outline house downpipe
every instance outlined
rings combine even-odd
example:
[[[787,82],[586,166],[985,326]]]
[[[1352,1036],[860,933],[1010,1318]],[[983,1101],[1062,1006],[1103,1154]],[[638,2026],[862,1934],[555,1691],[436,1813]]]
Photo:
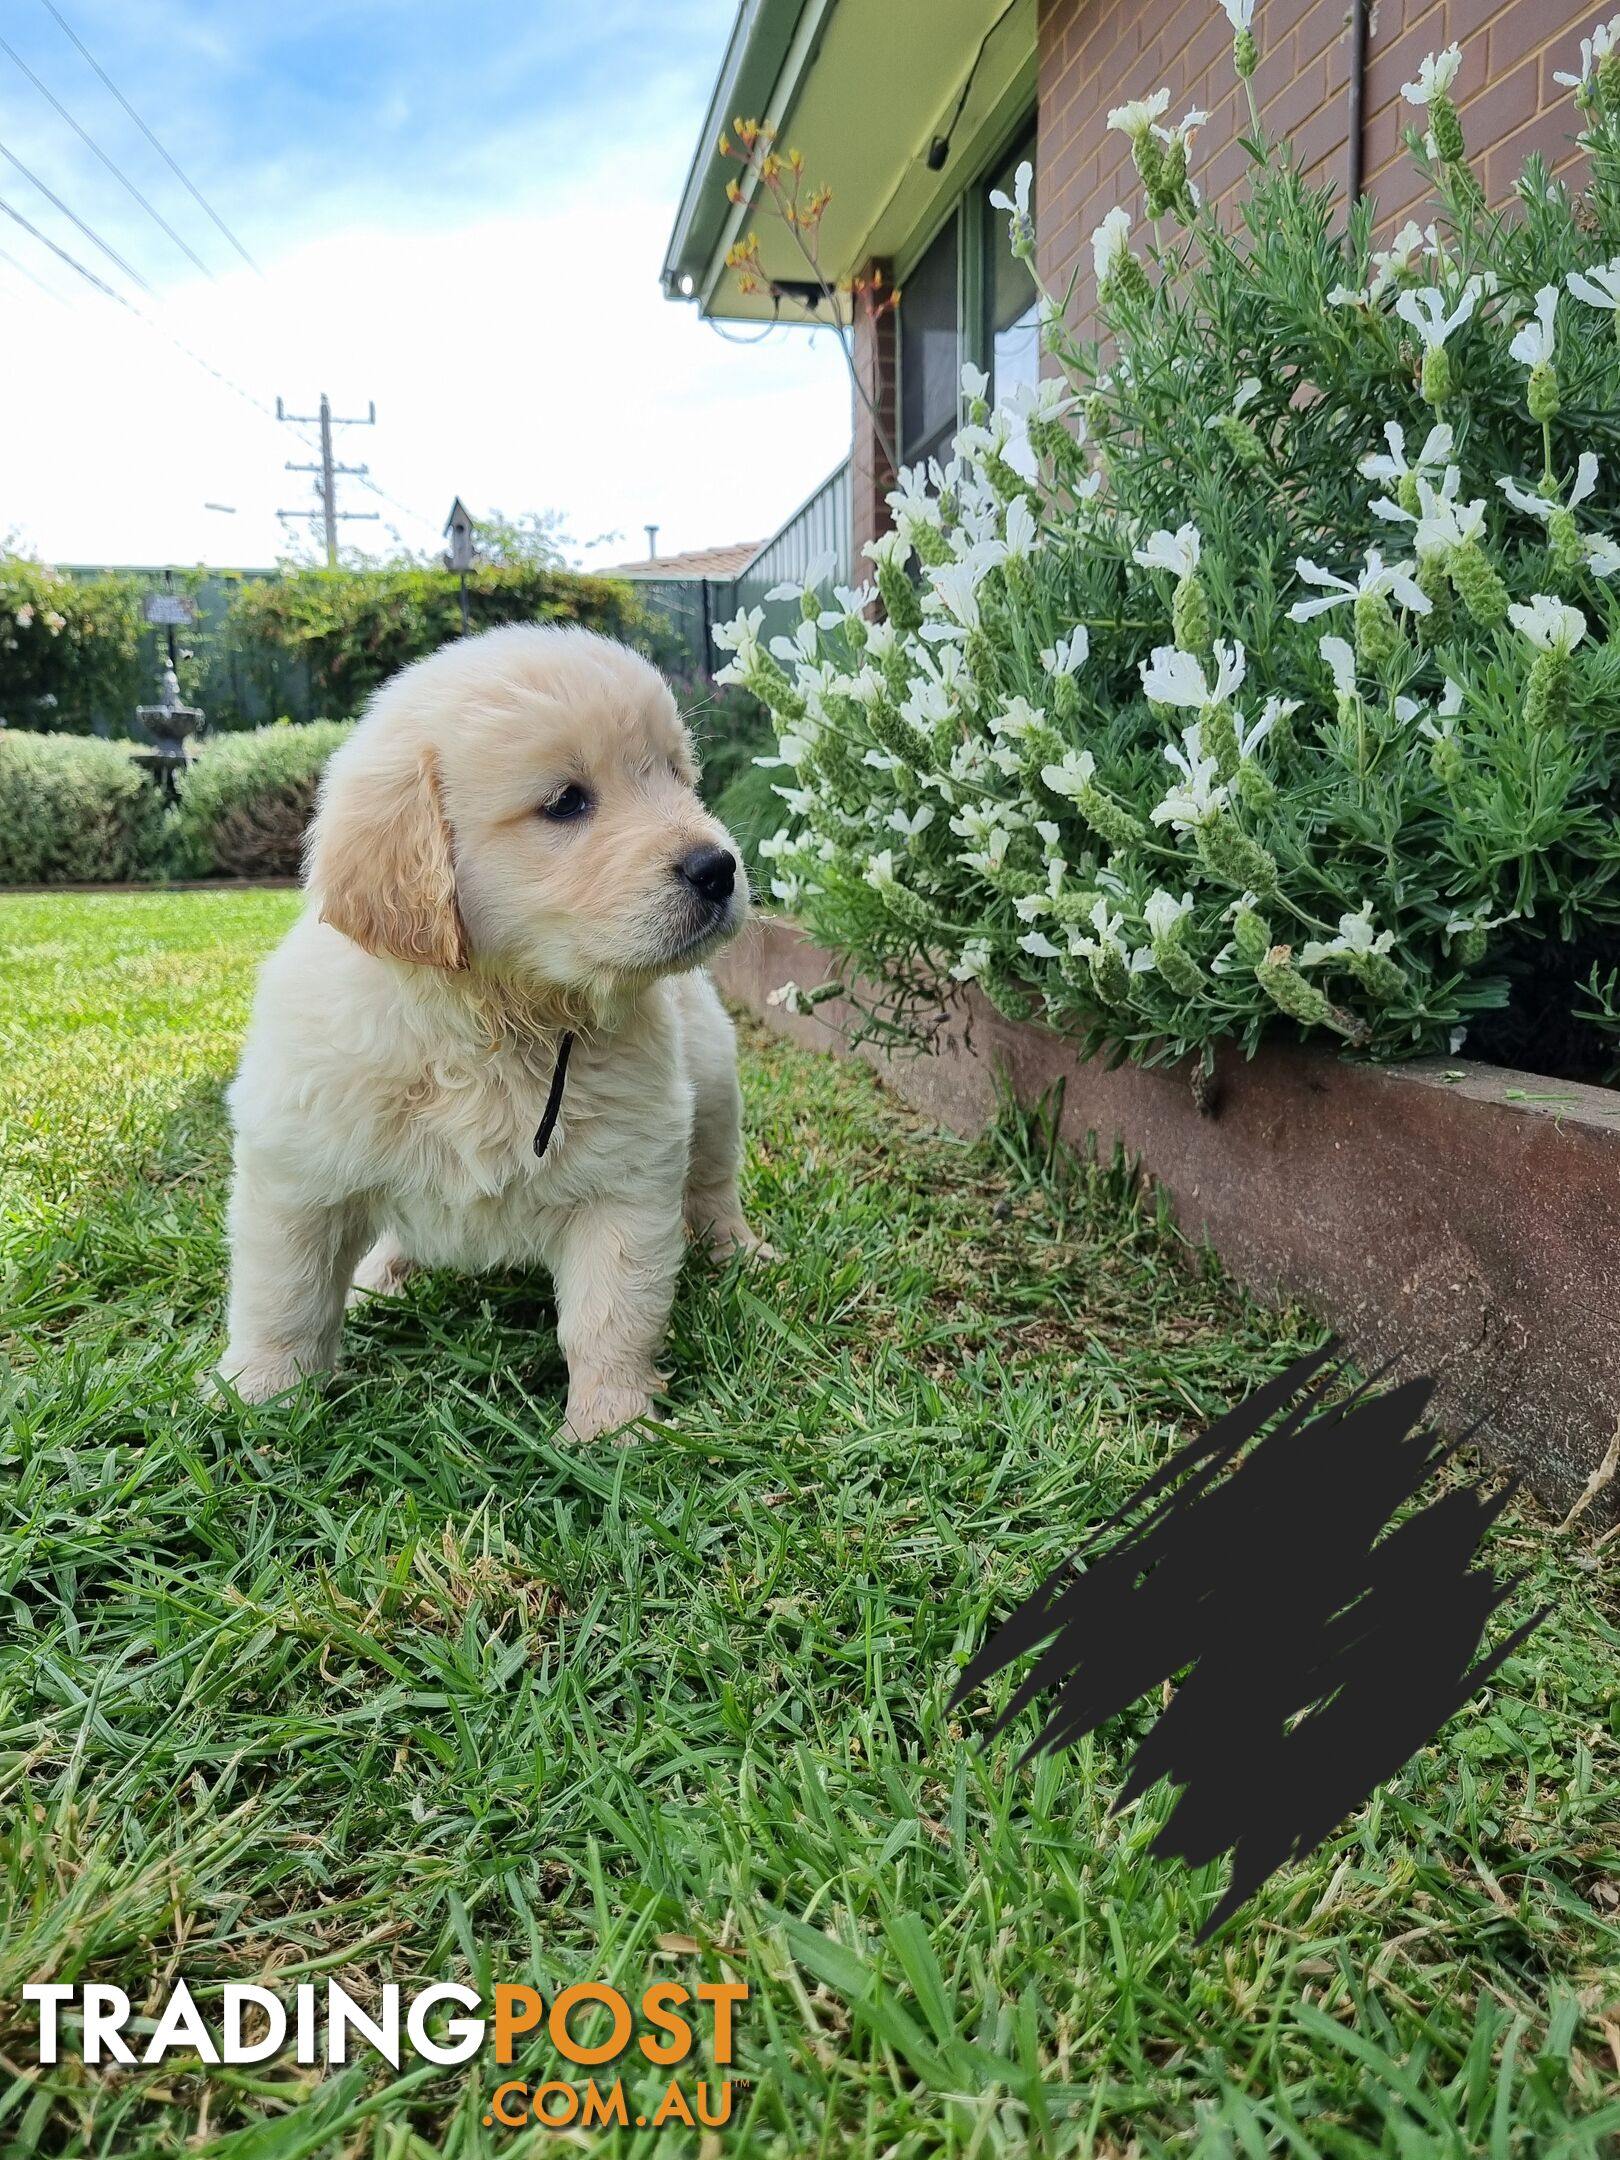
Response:
[[[1346,181],[1348,214],[1362,193],[1364,145],[1364,99],[1368,19],[1367,0],[1349,0],[1348,29],[1349,33],[1348,130]]]

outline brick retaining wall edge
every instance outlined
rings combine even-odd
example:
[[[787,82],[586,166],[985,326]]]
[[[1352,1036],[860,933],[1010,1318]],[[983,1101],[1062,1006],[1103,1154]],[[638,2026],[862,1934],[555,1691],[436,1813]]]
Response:
[[[1437,1415],[1450,1430],[1479,1419],[1477,1441],[1491,1461],[1519,1466],[1540,1498],[1561,1515],[1579,1498],[1620,1430],[1620,1093],[1459,1061],[1380,1068],[1278,1043],[1250,1060],[1222,1045],[1212,1115],[1199,1111],[1184,1067],[1166,1071],[1083,1063],[1053,1031],[1005,1020],[972,992],[929,1053],[891,1058],[869,1043],[858,1051],[908,1103],[959,1134],[980,1133],[994,1112],[994,1074],[1002,1068],[1025,1103],[1063,1079],[1065,1137],[1124,1147],[1168,1194],[1184,1233],[1208,1238],[1234,1277],[1263,1298],[1296,1297],[1324,1319],[1364,1365],[1386,1360],[1438,1377]],[[848,1055],[849,1006],[837,998],[800,1017],[766,1004],[767,993],[791,977],[806,989],[838,977],[832,959],[788,922],[761,918],[711,968],[722,993],[801,1045]],[[1588,1509],[1591,1525],[1620,1519],[1620,1477]]]

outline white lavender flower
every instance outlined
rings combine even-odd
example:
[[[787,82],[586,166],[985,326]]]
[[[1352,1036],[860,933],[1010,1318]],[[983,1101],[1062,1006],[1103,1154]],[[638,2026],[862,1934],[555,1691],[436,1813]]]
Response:
[[[1553,79],[1562,86],[1574,89],[1584,96],[1590,96],[1598,65],[1620,42],[1620,15],[1606,23],[1595,26],[1591,37],[1580,40],[1581,70],[1579,76],[1556,70]]]
[[[1511,356],[1527,368],[1532,369],[1552,361],[1555,348],[1555,313],[1559,295],[1556,287],[1550,284],[1542,287],[1537,293],[1535,318],[1519,329],[1511,341],[1509,349]]]
[[[1267,699],[1261,713],[1255,721],[1245,726],[1240,714],[1235,716],[1234,732],[1240,760],[1250,758],[1276,727],[1279,721],[1298,709],[1300,701],[1281,698],[1274,695]]]
[[[1485,530],[1486,504],[1483,497],[1465,505],[1458,500],[1461,480],[1459,468],[1450,465],[1438,490],[1423,476],[1416,479],[1419,508],[1415,514],[1389,498],[1374,499],[1369,508],[1377,515],[1389,521],[1410,523],[1413,527],[1413,548],[1418,561],[1447,559],[1453,552],[1479,539]]]
[[[1089,633],[1085,625],[1077,625],[1067,638],[1060,638],[1053,647],[1043,648],[1040,655],[1042,667],[1048,675],[1075,675],[1083,668],[1089,656]]]
[[[1595,266],[1587,272],[1573,271],[1566,276],[1566,287],[1573,296],[1596,308],[1612,311],[1620,310],[1620,256],[1605,264]]]
[[[1033,174],[1032,163],[1024,159],[1016,169],[1011,198],[1002,190],[993,190],[988,197],[991,205],[1004,211],[1009,217],[1009,242],[1014,254],[1027,257],[1034,249],[1035,233],[1029,205]]]
[[[1566,499],[1526,487],[1511,477],[1499,477],[1497,484],[1509,501],[1523,514],[1547,526],[1562,512],[1571,513],[1595,492],[1599,470],[1599,459],[1589,450],[1579,455],[1576,476]],[[1620,572],[1620,544],[1607,536],[1577,530],[1574,537],[1582,560],[1595,575],[1608,578]]]
[[[1208,712],[1228,702],[1241,686],[1246,676],[1246,659],[1242,643],[1217,640],[1213,646],[1217,672],[1214,683],[1210,684],[1197,657],[1173,647],[1156,647],[1149,660],[1138,664],[1144,695],[1153,703]]]
[[[1181,746],[1167,745],[1163,753],[1166,760],[1184,776],[1181,784],[1173,787],[1149,815],[1155,825],[1169,824],[1177,831],[1189,831],[1221,814],[1230,799],[1227,787],[1218,784],[1219,760],[1203,755],[1201,723],[1194,722],[1183,731]]]
[[[1077,800],[1082,792],[1094,784],[1096,767],[1092,753],[1085,750],[1068,750],[1060,762],[1043,766],[1041,777],[1044,784],[1054,793]]]
[[[1301,624],[1343,603],[1365,597],[1392,597],[1418,615],[1428,615],[1433,604],[1412,579],[1415,565],[1410,562],[1385,563],[1378,548],[1368,548],[1365,566],[1354,580],[1346,580],[1301,556],[1294,567],[1302,580],[1326,589],[1322,597],[1298,601],[1289,608],[1290,620]]]
[[[1329,960],[1354,954],[1383,954],[1389,951],[1394,941],[1393,932],[1387,929],[1375,934],[1372,925],[1372,903],[1368,900],[1357,912],[1340,915],[1338,937],[1326,942],[1308,941],[1299,954],[1299,965],[1303,967],[1318,965]]]
[[[1415,107],[1427,107],[1434,100],[1448,95],[1460,69],[1462,57],[1460,45],[1453,43],[1438,54],[1431,54],[1421,62],[1417,81],[1402,83],[1401,94],[1404,100]]]
[[[1160,119],[1169,105],[1170,95],[1168,88],[1162,88],[1144,99],[1134,100],[1109,110],[1106,123],[1108,128],[1134,138],[1147,134],[1154,123]]]
[[[1061,951],[1044,932],[1033,930],[1022,934],[1017,941],[1020,948],[1035,957],[1052,959],[1061,958]]]
[[[1360,460],[1359,471],[1368,479],[1381,481],[1388,486],[1396,486],[1407,477],[1426,477],[1432,472],[1442,472],[1448,464],[1454,444],[1454,430],[1442,422],[1430,429],[1414,460],[1407,460],[1404,430],[1398,422],[1388,421],[1383,430],[1389,454],[1371,454]]]
[[[1193,897],[1190,891],[1184,893],[1179,900],[1162,888],[1155,888],[1148,896],[1142,910],[1143,918],[1154,941],[1160,941],[1172,936],[1182,918],[1192,912]]]
[[[1106,285],[1117,273],[1131,253],[1130,238],[1133,223],[1129,214],[1123,207],[1116,206],[1108,212],[1091,236],[1096,280],[1099,287]]]
[[[1435,286],[1404,290],[1396,298],[1396,313],[1414,329],[1426,353],[1443,348],[1447,339],[1471,318],[1484,287],[1481,279],[1475,275],[1464,283],[1455,302],[1448,308],[1446,295]]]
[[[1342,700],[1353,699],[1357,693],[1357,665],[1353,647],[1345,640],[1336,636],[1324,636],[1319,643],[1319,654],[1330,670],[1337,695]]]
[[[1178,577],[1192,576],[1198,570],[1201,551],[1201,536],[1196,524],[1185,522],[1175,533],[1162,529],[1151,534],[1145,546],[1133,550],[1133,559],[1140,567],[1163,570]]]
[[[790,578],[779,583],[766,594],[767,602],[799,600],[807,593],[817,592],[823,583],[833,575],[837,566],[837,557],[834,551],[826,550],[814,557],[807,566],[801,578]]]
[[[1526,640],[1541,651],[1567,656],[1584,637],[1587,629],[1586,618],[1580,610],[1562,602],[1553,595],[1534,594],[1529,604],[1512,604],[1507,611],[1509,620]]]
[[[1008,559],[1026,560],[1038,545],[1038,532],[1035,518],[1027,496],[1021,493],[1008,502],[1004,522],[1004,543]]]

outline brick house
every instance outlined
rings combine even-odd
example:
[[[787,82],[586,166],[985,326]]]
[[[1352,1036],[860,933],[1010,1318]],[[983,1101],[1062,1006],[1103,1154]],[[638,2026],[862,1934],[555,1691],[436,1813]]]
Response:
[[[726,321],[812,323],[826,309],[787,230],[726,196],[739,168],[718,158],[715,144],[736,115],[763,120],[804,157],[806,177],[833,190],[821,227],[819,267],[833,284],[878,269],[905,294],[897,313],[855,316],[855,366],[904,464],[937,450],[955,428],[961,362],[986,367],[999,394],[1040,367],[1030,281],[1005,250],[1005,220],[986,201],[1026,157],[1033,163],[1042,278],[1058,294],[1077,271],[1071,317],[1083,325],[1091,286],[1089,234],[1116,203],[1141,204],[1125,138],[1105,125],[1110,106],[1167,86],[1171,118],[1196,105],[1211,114],[1195,145],[1194,178],[1217,200],[1240,184],[1246,160],[1237,136],[1248,109],[1232,72],[1232,24],[1214,0],[904,0],[742,0],[680,205],[662,273],[666,293]],[[1267,132],[1292,139],[1312,178],[1372,194],[1385,230],[1402,220],[1423,193],[1400,138],[1415,116],[1399,95],[1425,55],[1455,41],[1464,55],[1456,96],[1473,164],[1494,203],[1507,200],[1528,151],[1567,165],[1577,116],[1554,71],[1578,72],[1580,41],[1601,18],[1587,0],[1258,0],[1253,28],[1262,56],[1253,81]],[[887,520],[888,468],[864,402],[854,398],[846,570]],[[724,262],[731,243],[757,230],[765,289],[744,295]]]

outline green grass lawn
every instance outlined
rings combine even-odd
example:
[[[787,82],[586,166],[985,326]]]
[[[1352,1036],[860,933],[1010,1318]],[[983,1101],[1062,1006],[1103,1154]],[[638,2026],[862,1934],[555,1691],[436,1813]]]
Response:
[[[494,2065],[333,2070],[35,2067],[24,1980],[112,1980],[149,2008],[172,1982],[342,1980],[364,2000],[383,1979],[565,1982],[745,1977],[733,2122],[721,2132],[626,2130],[593,2143],[609,2153],[956,2155],[1601,2155],[1620,2134],[1620,1854],[1614,1597],[1586,1556],[1527,1513],[1509,1514],[1489,1548],[1499,1571],[1528,1573],[1500,1626],[1549,1601],[1554,1615],[1481,1697],[1315,1856],[1281,1874],[1214,1944],[1191,1943],[1221,1881],[1145,1857],[1168,1797],[1108,1815],[1149,1702],[1068,1757],[1017,1767],[1033,1723],[981,1748],[993,1703],[946,1711],[961,1658],[1175,1443],[1319,1338],[1308,1320],[1248,1304],[1110,1170],[1050,1159],[1027,1120],[972,1148],[923,1128],[859,1070],[748,1039],[749,1212],[787,1257],[764,1270],[689,1268],[675,1315],[671,1422],[625,1450],[558,1447],[563,1385],[542,1281],[431,1276],[354,1321],[339,1383],[253,1416],[197,1398],[221,1320],[226,1137],[220,1106],[257,961],[294,912],[292,894],[185,894],[0,900],[5,1447],[0,1496],[0,2154],[420,2157],[550,2151],[550,2133],[484,2127]]]

